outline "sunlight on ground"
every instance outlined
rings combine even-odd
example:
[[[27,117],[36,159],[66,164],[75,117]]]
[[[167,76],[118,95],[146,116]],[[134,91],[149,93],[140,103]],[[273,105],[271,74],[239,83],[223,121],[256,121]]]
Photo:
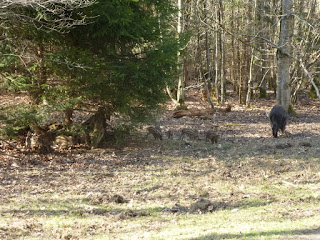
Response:
[[[220,116],[214,124],[219,124],[220,139],[216,145],[206,142],[202,133],[213,126],[211,119],[198,125],[202,135],[198,140],[179,140],[177,132],[174,139],[165,138],[162,142],[143,136],[137,140],[138,144],[125,148],[95,149],[88,151],[68,151],[59,155],[46,155],[28,154],[17,160],[1,159],[0,212],[0,239],[131,239],[163,240],[250,239],[254,240],[295,239],[316,239],[320,234],[318,230],[320,226],[320,161],[319,156],[320,138],[315,127],[311,129],[309,123],[303,125],[298,118],[291,122],[287,129],[295,129],[290,136],[275,139],[271,137],[269,124],[262,113],[253,113],[249,118],[245,112],[236,112],[236,118]],[[200,199],[204,199],[212,203],[207,209],[191,212],[191,206]],[[179,120],[169,118],[166,127],[174,129],[177,123],[195,127],[191,119]],[[249,122],[253,116],[256,122]]]

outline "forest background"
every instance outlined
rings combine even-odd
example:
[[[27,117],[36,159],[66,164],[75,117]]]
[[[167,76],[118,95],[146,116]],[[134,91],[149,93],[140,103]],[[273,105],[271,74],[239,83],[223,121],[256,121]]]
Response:
[[[191,88],[204,89],[203,93],[212,107],[217,103],[226,103],[228,90],[236,93],[239,103],[249,106],[252,98],[267,98],[267,91],[278,92],[277,103],[284,105],[287,109],[298,100],[300,95],[306,94],[310,97],[320,97],[318,89],[318,76],[319,40],[317,21],[319,6],[317,1],[222,1],[152,1],[134,0],[112,1],[8,1],[1,2],[1,91],[26,93],[30,98],[30,103],[3,107],[1,118],[8,126],[1,131],[10,137],[17,135],[17,131],[27,127],[38,128],[41,122],[48,123],[51,113],[58,112],[64,113],[64,120],[60,120],[68,130],[73,124],[73,114],[75,110],[94,111],[106,120],[115,114],[127,117],[132,124],[142,121],[154,108],[167,101],[166,92],[176,104],[184,105],[184,92]],[[93,145],[97,147],[105,136],[91,136]],[[100,131],[93,126],[88,132]],[[117,126],[119,134],[125,126]],[[286,94],[285,103],[279,98]]]
[[[320,0],[174,0],[0,0],[0,239],[185,239],[194,240],[217,239],[296,239],[311,240],[320,238],[320,175],[319,152],[320,146],[319,69],[319,22]],[[268,114],[275,103],[285,106],[290,111],[286,134],[273,139]]]

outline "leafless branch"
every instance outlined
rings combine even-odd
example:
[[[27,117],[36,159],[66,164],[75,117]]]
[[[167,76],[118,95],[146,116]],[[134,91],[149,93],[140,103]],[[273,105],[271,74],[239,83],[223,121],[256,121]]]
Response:
[[[21,149],[12,144],[4,139],[0,138],[0,141],[2,141],[9,145],[11,147],[19,151],[20,153],[21,151]]]
[[[318,88],[313,80],[311,73],[309,72],[301,60],[300,58],[299,63],[300,61],[300,65],[309,78],[314,88],[319,99],[320,101],[320,93]]]
[[[85,70],[90,69],[88,66],[82,65],[78,63],[74,62],[70,62],[66,60],[62,61],[60,60],[47,58],[43,58],[44,61],[49,61],[54,62],[56,63],[65,65],[71,68],[77,68]],[[1,54],[0,52],[0,56],[8,56],[15,57],[19,58],[22,63],[26,66],[26,62],[25,61],[26,59],[31,60],[39,60],[38,58],[29,56],[25,56],[17,54]]]
[[[301,21],[305,23],[309,26],[314,30],[315,28],[313,25],[306,20],[305,19],[301,19],[300,17],[295,14],[291,14],[300,21]]]
[[[4,28],[6,24],[10,24],[13,20],[22,23],[37,23],[36,26],[38,28],[44,28],[49,29],[55,31],[66,31],[73,26],[86,24],[89,18],[80,11],[75,12],[74,10],[77,10],[88,7],[96,2],[95,0],[0,0],[0,18],[1,22],[0,27]],[[25,15],[22,10],[25,8],[34,9],[38,14],[35,18]]]

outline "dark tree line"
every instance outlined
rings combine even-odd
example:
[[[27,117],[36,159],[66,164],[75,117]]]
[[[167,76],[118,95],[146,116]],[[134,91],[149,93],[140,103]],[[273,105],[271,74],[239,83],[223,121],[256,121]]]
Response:
[[[99,112],[104,111],[102,115],[107,120],[113,113],[119,113],[129,117],[133,121],[142,120],[150,110],[156,107],[166,99],[165,87],[171,85],[177,74],[177,52],[183,42],[178,39],[175,33],[176,29],[172,27],[177,12],[170,0],[157,1],[143,0],[101,0],[97,1],[83,0],[72,1],[66,0],[30,1],[1,1],[0,6],[0,39],[1,43],[0,52],[0,80],[4,89],[15,91],[26,91],[33,102],[24,106],[17,106],[12,110],[2,115],[2,119],[18,118],[22,115],[26,116],[22,123],[37,125],[52,113],[58,111],[63,112],[65,116],[64,125],[68,128],[72,127],[72,120],[74,109],[90,110]]]

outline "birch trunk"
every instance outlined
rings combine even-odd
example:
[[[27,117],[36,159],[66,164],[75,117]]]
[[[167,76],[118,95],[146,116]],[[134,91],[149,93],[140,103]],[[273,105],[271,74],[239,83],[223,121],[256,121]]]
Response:
[[[177,97],[177,101],[181,104],[183,104],[184,100],[184,80],[183,61],[183,56],[178,51],[178,82]],[[177,32],[179,38],[182,31],[182,8],[183,0],[178,0],[178,15]]]
[[[220,74],[221,90],[221,94],[220,92],[221,98],[221,103],[224,103],[225,101],[225,75],[224,77],[225,70],[224,57],[225,59],[224,52],[225,51],[224,48],[225,34],[223,29],[221,29],[220,35],[219,39],[220,39],[220,61]],[[221,27],[224,23],[224,13],[223,4],[222,0],[220,0],[219,3],[219,23]]]
[[[215,47],[214,60],[215,78],[215,93],[217,101],[219,102],[220,98],[219,99],[220,94],[220,90],[219,92],[220,87],[219,68],[218,60],[219,48],[219,35],[217,30],[215,33]],[[218,8],[216,11],[215,18],[216,16],[216,21],[218,21]]]
[[[254,57],[253,49],[252,49],[250,62],[249,69],[249,76],[247,89],[246,104],[247,107],[250,106],[251,99],[252,85],[253,78],[252,76],[252,72]]]
[[[209,34],[209,27],[208,29],[207,19],[208,15],[207,8],[208,5],[206,0],[204,7],[205,7],[205,16],[206,30],[205,34],[206,48],[206,53],[207,71],[207,78],[205,78],[205,85],[206,93],[208,101],[210,104],[212,109],[214,109],[214,104],[212,100],[210,95],[209,84],[208,82],[211,81],[211,69],[210,52]]]
[[[281,20],[280,30],[279,47],[277,54],[277,70],[278,74],[277,85],[277,92],[276,103],[283,106],[288,110],[291,103],[290,96],[290,75],[289,71],[291,60],[290,56],[292,51],[291,43],[292,39],[294,24],[294,17],[292,14],[293,7],[292,0],[282,0],[282,14],[283,16]]]

